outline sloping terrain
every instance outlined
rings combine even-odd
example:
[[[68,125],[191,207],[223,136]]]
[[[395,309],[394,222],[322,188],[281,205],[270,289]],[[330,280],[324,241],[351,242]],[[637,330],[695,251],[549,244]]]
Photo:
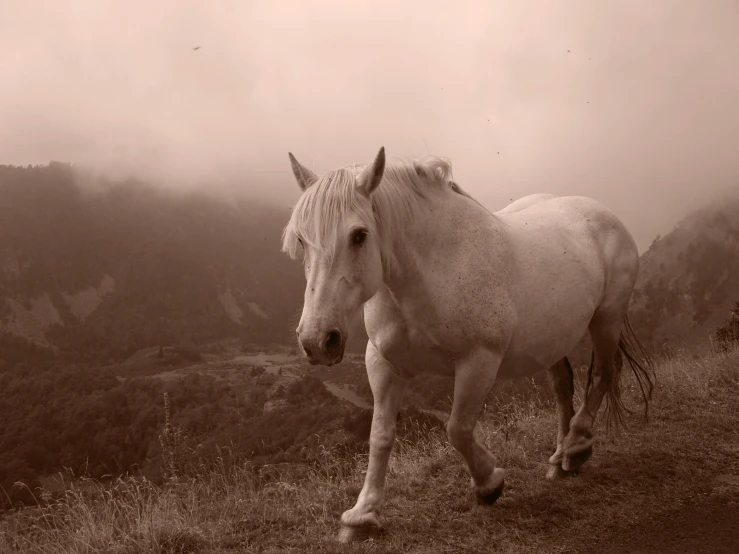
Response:
[[[135,480],[119,481],[106,491],[93,483],[69,486],[67,494],[0,521],[0,551],[32,553],[113,552],[117,553],[178,552],[217,554],[263,552],[316,552],[503,553],[579,553],[734,552],[739,536],[739,416],[734,408],[739,391],[739,352],[696,359],[690,356],[676,358],[658,367],[659,383],[648,422],[628,417],[628,427],[621,436],[607,436],[598,424],[594,454],[578,476],[552,481],[544,479],[547,460],[556,438],[556,415],[551,403],[517,402],[510,418],[499,424],[484,415],[477,433],[508,472],[504,493],[493,507],[476,506],[461,457],[449,445],[442,429],[433,428],[397,441],[391,458],[382,517],[387,532],[363,543],[340,545],[336,540],[341,512],[352,506],[361,487],[367,456],[328,448],[311,466],[299,468],[279,464],[256,473],[250,465],[216,465],[161,489]],[[630,404],[638,397],[634,382],[624,382]]]

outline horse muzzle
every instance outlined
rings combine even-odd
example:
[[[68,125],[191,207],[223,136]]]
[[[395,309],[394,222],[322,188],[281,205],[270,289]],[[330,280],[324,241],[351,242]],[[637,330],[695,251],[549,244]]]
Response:
[[[304,352],[308,362],[312,365],[324,365],[329,366],[342,362],[346,343],[346,334],[341,332],[338,328],[333,328],[327,332],[318,334],[314,337],[312,334],[302,334],[298,331],[296,331],[299,343]]]

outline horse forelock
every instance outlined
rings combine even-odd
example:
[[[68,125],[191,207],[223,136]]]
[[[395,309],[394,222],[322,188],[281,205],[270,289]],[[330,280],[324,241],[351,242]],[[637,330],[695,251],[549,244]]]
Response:
[[[322,175],[314,184],[305,191],[298,201],[283,234],[283,250],[295,258],[299,241],[320,251],[332,252],[340,222],[350,214],[355,213],[360,216],[367,226],[375,227],[372,215],[362,201],[355,185],[356,181],[352,171],[342,168]]]
[[[383,264],[392,263],[391,249],[393,237],[399,236],[406,221],[416,216],[425,196],[425,192],[429,186],[450,181],[452,177],[451,163],[444,158],[429,156],[420,160],[402,161],[385,167],[382,182],[371,195],[371,205],[362,199],[356,185],[356,179],[367,165],[351,165],[331,171],[321,176],[300,198],[283,233],[283,245],[282,250],[294,258],[297,253],[299,241],[333,257],[339,223],[350,214],[355,213],[372,232],[379,233]]]

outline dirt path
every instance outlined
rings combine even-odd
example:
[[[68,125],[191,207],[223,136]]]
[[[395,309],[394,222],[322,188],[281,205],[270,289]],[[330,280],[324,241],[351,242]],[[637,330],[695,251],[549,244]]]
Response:
[[[646,521],[617,530],[593,544],[586,545],[579,553],[621,554],[683,553],[698,554],[734,554],[739,552],[739,486],[733,495],[727,495],[720,497],[711,497],[700,503],[682,506]]]
[[[606,533],[571,552],[581,554],[596,552],[600,554],[654,554],[658,553],[727,554],[739,553],[739,442],[736,434],[726,434],[725,440],[715,452],[729,455],[722,466],[723,472],[705,482],[697,495],[695,490],[672,508],[640,518],[636,514],[636,521],[626,522],[622,525],[611,526]],[[686,490],[696,485],[686,482]]]

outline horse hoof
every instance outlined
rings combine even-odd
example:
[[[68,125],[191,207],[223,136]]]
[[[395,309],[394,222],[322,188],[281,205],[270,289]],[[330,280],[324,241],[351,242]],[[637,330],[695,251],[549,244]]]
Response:
[[[572,472],[576,471],[591,457],[593,449],[591,445],[585,449],[572,455],[565,454],[562,463],[562,469],[567,472]]]
[[[504,483],[505,471],[500,468],[496,468],[490,476],[485,486],[476,487],[476,493],[477,503],[483,505],[491,505],[495,503],[502,494],[504,487]]]
[[[491,505],[495,503],[499,498],[502,494],[504,487],[504,481],[499,486],[489,493],[485,494],[477,494],[476,496],[478,504],[483,505]]]
[[[549,464],[546,475],[546,478],[552,480],[560,479],[568,476],[571,472],[568,472],[563,469],[561,464],[557,463],[558,464]]]
[[[350,526],[342,524],[338,535],[338,542],[345,544],[364,541],[378,536],[384,532],[383,528],[375,525],[369,525]]]

